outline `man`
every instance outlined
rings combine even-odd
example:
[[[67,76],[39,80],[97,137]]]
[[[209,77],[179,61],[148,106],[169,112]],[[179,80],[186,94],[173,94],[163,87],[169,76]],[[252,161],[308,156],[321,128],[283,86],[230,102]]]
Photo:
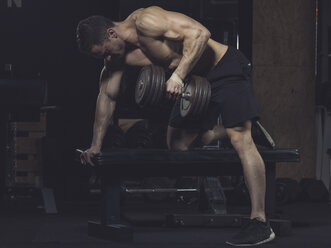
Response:
[[[170,117],[167,134],[167,142],[169,149],[186,150],[199,138],[202,143],[207,144],[223,136],[227,135],[240,158],[243,168],[245,180],[251,197],[251,211],[250,222],[236,235],[226,243],[236,246],[247,246],[256,245],[273,240],[275,236],[265,216],[265,168],[264,163],[253,141],[251,134],[252,121],[258,118],[257,108],[253,95],[249,62],[242,53],[233,48],[217,42],[210,38],[210,32],[202,25],[196,21],[182,14],[165,10],[155,6],[142,9],[138,9],[121,22],[113,22],[103,17],[94,16],[81,21],[77,28],[77,42],[81,51],[97,58],[103,58],[105,64],[100,77],[100,91],[97,101],[92,143],[90,148],[84,152],[81,158],[83,163],[93,164],[91,158],[100,152],[104,135],[109,124],[112,119],[120,86],[121,76],[126,65],[143,66],[153,64],[161,66],[167,70],[174,70],[172,75],[167,82],[167,93],[176,97],[182,92],[184,78],[191,73],[206,77],[211,84],[212,90],[210,106],[205,116],[196,121],[188,120],[181,117],[179,111],[179,101],[175,104]],[[216,120],[221,113],[223,127],[215,126]]]

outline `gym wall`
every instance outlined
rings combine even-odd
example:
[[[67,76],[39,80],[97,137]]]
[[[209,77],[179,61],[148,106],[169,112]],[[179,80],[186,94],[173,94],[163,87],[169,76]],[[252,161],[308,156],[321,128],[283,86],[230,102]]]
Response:
[[[298,179],[305,177],[314,177],[315,165],[315,79],[314,70],[315,64],[314,60],[315,40],[315,0],[253,0],[253,56],[254,87],[261,114],[261,121],[275,140],[277,147],[284,148],[300,148],[301,162],[295,165],[283,164],[277,167],[277,176]]]

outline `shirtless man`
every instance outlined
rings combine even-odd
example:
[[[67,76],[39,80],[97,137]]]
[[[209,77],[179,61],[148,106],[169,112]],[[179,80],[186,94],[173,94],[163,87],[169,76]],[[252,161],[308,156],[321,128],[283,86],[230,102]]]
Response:
[[[180,13],[168,11],[158,7],[154,6],[136,10],[122,22],[113,22],[106,18],[99,16],[93,16],[81,21],[77,28],[77,41],[80,50],[94,57],[104,59],[104,67],[101,72],[100,81],[100,90],[97,100],[92,145],[81,155],[82,163],[94,165],[91,158],[100,152],[104,135],[113,116],[120,87],[121,76],[126,65],[143,66],[153,64],[161,66],[168,70],[174,70],[172,75],[167,82],[167,93],[177,95],[182,92],[183,79],[190,73],[206,77],[211,84],[212,92],[208,113],[198,121],[186,120],[180,116],[178,100],[175,104],[170,117],[167,134],[167,142],[169,149],[186,150],[197,138],[201,139],[202,143],[207,144],[226,134],[240,158],[243,168],[245,180],[251,197],[251,211],[250,222],[242,228],[240,232],[226,243],[236,246],[248,246],[261,244],[273,240],[275,236],[265,215],[265,168],[264,163],[253,141],[251,134],[252,120],[258,118],[258,113],[252,90],[250,70],[250,63],[242,53],[232,47],[216,42],[210,38],[211,34],[204,26],[187,16]],[[221,113],[223,127],[216,126],[215,121]]]

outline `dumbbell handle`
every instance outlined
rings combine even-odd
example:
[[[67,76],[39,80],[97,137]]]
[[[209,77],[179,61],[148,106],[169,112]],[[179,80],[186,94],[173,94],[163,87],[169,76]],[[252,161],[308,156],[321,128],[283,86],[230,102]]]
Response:
[[[182,94],[182,98],[187,99],[185,100],[189,100],[191,96],[189,92],[183,92]]]
[[[139,89],[143,89],[142,88],[144,84],[144,81],[143,80],[139,80]]]
[[[189,92],[183,92],[181,96],[183,98],[187,100],[189,100],[191,96]],[[141,79],[139,82],[139,88],[141,89],[143,87],[144,83],[143,79],[142,81]]]

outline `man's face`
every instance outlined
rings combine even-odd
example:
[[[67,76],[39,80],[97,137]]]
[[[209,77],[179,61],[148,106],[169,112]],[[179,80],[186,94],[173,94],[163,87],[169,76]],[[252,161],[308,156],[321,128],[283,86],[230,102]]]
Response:
[[[122,58],[125,53],[125,42],[120,38],[119,38],[115,32],[111,30],[110,32],[107,32],[107,37],[103,43],[97,45],[93,45],[91,51],[91,55],[96,58],[100,58],[104,59],[109,62],[113,59],[117,59],[115,60]]]
[[[97,45],[93,45],[91,51],[91,55],[96,58],[100,59],[104,59],[108,61],[112,60],[111,59],[111,50],[110,50],[106,47],[105,42],[103,44]]]

